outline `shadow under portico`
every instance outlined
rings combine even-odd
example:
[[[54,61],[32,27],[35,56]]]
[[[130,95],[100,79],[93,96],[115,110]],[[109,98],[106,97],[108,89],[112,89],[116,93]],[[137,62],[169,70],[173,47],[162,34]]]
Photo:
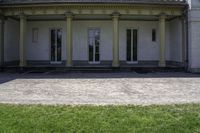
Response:
[[[103,71],[99,71],[95,70],[95,71],[90,70],[80,71],[81,70],[73,71],[53,70],[45,70],[47,71],[42,70],[40,71],[36,70],[19,72],[13,71],[5,71],[0,73],[0,84],[6,83],[14,80],[21,79],[47,79],[56,79],[54,80],[61,79],[86,79],[90,80],[95,79],[138,79],[142,78],[146,79],[166,78],[175,78],[179,79],[190,78],[188,79],[196,78],[200,78],[200,74],[195,74],[189,73],[182,71],[174,71],[170,70],[166,71],[167,70],[163,71],[144,70],[138,69],[139,70],[131,71],[124,71],[120,70],[110,71],[107,70]]]

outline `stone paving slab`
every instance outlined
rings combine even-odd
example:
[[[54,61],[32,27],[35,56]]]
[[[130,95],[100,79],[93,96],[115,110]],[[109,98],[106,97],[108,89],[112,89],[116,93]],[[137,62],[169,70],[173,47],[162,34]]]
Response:
[[[117,72],[115,73],[37,73],[33,74],[27,73],[22,74],[12,73],[0,73],[0,103],[25,104],[65,104],[69,105],[90,104],[94,105],[127,104],[139,105],[162,104],[196,103],[200,103],[200,75],[196,74],[187,73],[181,72],[174,72],[140,74],[132,72]]]

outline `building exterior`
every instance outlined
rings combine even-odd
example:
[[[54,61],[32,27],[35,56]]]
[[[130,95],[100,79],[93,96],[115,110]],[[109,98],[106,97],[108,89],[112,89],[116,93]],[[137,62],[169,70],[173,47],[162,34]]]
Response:
[[[1,17],[0,22],[1,26],[0,35],[0,58],[1,66],[5,67],[9,66],[30,67],[34,66],[69,67],[159,67],[186,67],[188,70],[196,72],[200,71],[200,62],[198,57],[200,57],[200,39],[199,35],[200,19],[199,13],[200,3],[198,0],[193,0],[190,8],[188,8],[188,4],[186,0],[1,0],[0,9]]]
[[[188,67],[190,71],[196,72],[200,72],[200,40],[200,1],[198,0],[191,0],[189,4],[190,4],[190,6],[188,18],[188,32],[189,30],[188,37],[188,43],[189,61],[189,67]]]

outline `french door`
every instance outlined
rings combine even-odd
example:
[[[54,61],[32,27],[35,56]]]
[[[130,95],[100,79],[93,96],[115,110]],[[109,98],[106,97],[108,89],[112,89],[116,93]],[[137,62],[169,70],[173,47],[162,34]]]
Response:
[[[89,48],[88,46],[89,52],[88,50],[89,54],[88,52],[89,58],[89,63],[99,63],[100,61],[100,29],[98,28],[91,28],[89,29],[88,30],[88,44]]]
[[[127,46],[126,50],[127,52],[127,62],[130,63],[137,62],[138,58],[137,60],[138,56],[137,54],[138,40],[138,30],[136,29],[127,29],[126,33],[127,41]]]
[[[60,29],[51,29],[50,32],[50,50],[51,62],[52,64],[57,63],[61,63],[62,61],[62,30]]]

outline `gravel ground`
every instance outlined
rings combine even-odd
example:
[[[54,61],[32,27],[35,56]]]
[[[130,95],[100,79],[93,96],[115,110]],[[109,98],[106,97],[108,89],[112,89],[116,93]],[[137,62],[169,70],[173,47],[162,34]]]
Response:
[[[22,74],[12,73],[0,73],[0,103],[25,104],[65,104],[69,105],[86,104],[101,105],[120,104],[148,105],[153,104],[168,104],[191,103],[200,103],[200,75],[196,74],[187,73],[179,72],[171,73],[173,72],[140,74],[133,72],[117,72],[115,73],[26,73]]]

